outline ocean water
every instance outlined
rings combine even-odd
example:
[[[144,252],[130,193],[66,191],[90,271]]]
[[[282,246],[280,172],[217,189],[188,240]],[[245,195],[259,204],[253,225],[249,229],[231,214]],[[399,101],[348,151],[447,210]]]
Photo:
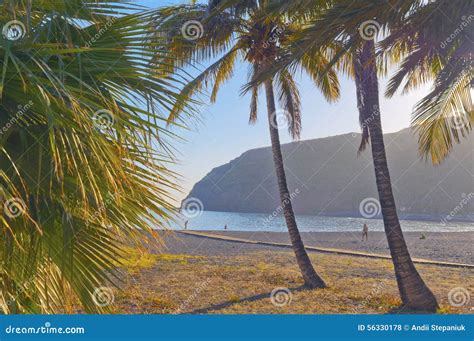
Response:
[[[188,221],[187,230],[223,230],[226,224],[229,231],[263,231],[284,232],[288,231],[283,216],[272,216],[267,214],[203,211],[201,212],[194,212],[185,216],[180,216],[179,221],[171,227],[174,229],[184,229],[184,221]],[[301,232],[335,232],[360,231],[364,223],[367,223],[371,231],[383,231],[383,221],[380,219],[372,219],[341,217],[335,217],[304,215],[297,215],[297,219],[298,227]],[[401,220],[401,224],[403,231],[410,232],[474,232],[474,223],[461,222],[424,221],[410,220]]]

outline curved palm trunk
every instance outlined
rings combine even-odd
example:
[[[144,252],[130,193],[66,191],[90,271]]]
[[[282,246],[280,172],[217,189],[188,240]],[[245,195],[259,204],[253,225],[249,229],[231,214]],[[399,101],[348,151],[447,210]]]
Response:
[[[288,189],[281,150],[278,128],[275,115],[275,103],[272,80],[265,81],[265,86],[267,105],[272,150],[278,185],[280,198],[292,246],[300,269],[306,285],[311,288],[324,288],[326,285],[322,278],[318,275],[314,269],[306,251],[297,226]]]
[[[366,41],[355,61],[356,78],[358,97],[363,103],[359,107],[363,125],[367,127],[371,147],[378,193],[383,216],[384,226],[393,263],[398,287],[404,306],[411,309],[427,311],[435,311],[438,307],[436,299],[417,271],[410,256],[401,228],[394,199],[386,156],[381,121],[379,113],[379,105],[378,82],[375,61],[375,49],[373,41]]]

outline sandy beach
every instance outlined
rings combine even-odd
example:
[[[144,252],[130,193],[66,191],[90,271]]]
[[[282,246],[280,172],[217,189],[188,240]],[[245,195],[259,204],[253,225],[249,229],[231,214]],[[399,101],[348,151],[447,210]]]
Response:
[[[409,232],[404,234],[410,252],[413,257],[439,261],[469,264],[474,264],[474,254],[473,250],[474,232],[444,233],[439,232],[433,233],[421,233]],[[273,251],[280,252],[288,250],[277,247],[229,242],[203,238],[170,232],[161,234],[164,238],[167,253],[178,254],[214,256],[215,255],[232,255],[258,251]],[[384,232],[370,232],[368,242],[361,242],[361,233],[351,232],[309,232],[301,234],[306,246],[310,246],[339,249],[362,252],[389,255],[389,250]],[[272,232],[214,231],[198,231],[202,233],[268,242],[290,243],[288,233]]]
[[[190,314],[252,314],[256,313],[283,314],[363,314],[404,313],[410,312],[399,308],[401,303],[391,260],[320,252],[308,252],[312,262],[329,287],[323,289],[309,290],[305,288],[292,250],[288,248],[211,239],[177,232],[160,232],[164,246],[148,245],[143,248],[130,248],[128,258],[124,260],[122,290],[115,292],[114,313]],[[454,306],[449,298],[457,289],[462,294],[474,285],[474,269],[466,267],[443,266],[434,264],[417,264],[417,268],[436,296],[440,305],[439,313],[473,313],[472,301],[468,299]],[[419,233],[405,235],[413,257],[472,264],[471,244],[473,235],[469,233],[442,233],[430,234],[421,239]],[[359,234],[345,233],[303,233],[307,245],[383,254],[388,254],[384,233],[372,233],[368,243],[361,243]],[[208,231],[204,233],[229,237],[287,243],[288,239],[287,233],[281,233]],[[271,297],[273,290],[286,290],[288,302],[283,305],[272,304]]]

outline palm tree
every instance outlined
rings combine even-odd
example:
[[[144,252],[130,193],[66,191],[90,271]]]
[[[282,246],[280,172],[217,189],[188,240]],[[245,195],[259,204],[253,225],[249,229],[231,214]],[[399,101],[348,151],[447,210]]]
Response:
[[[348,1],[302,0],[298,6],[288,8],[288,4],[280,0],[272,0],[270,8],[277,13],[288,9],[291,15],[300,15],[311,17],[305,29],[291,47],[285,59],[273,66],[272,70],[258,76],[252,85],[264,80],[275,72],[290,68],[308,53],[315,49],[320,50],[323,46],[332,50],[334,57],[329,65],[335,65],[355,79],[359,118],[363,132],[359,151],[363,150],[370,141],[376,181],[385,230],[401,298],[405,307],[415,310],[434,311],[438,306],[436,299],[417,271],[410,256],[399,221],[391,183],[380,117],[378,73],[384,74],[387,67],[384,63],[385,59],[377,57],[374,41],[377,32],[392,23],[402,26],[403,13],[416,9],[418,4],[413,1],[398,2],[392,10],[387,10],[388,4],[384,1]]]
[[[386,94],[390,98],[404,82],[403,94],[426,82],[435,80],[433,90],[418,103],[413,114],[412,124],[419,135],[419,147],[422,155],[430,158],[434,164],[441,163],[452,149],[454,143],[460,143],[461,139],[471,131],[474,114],[471,92],[474,70],[473,65],[472,42],[469,36],[472,30],[468,25],[474,18],[462,15],[472,12],[472,5],[467,2],[461,4],[445,1],[432,1],[428,3],[420,1],[413,1],[400,8],[394,8],[385,4],[380,4],[373,10],[385,14],[378,20],[386,24],[389,33],[380,44],[381,53],[396,62],[401,62],[399,69],[389,82]],[[418,274],[413,271],[411,262],[407,265],[410,275],[408,283],[419,283],[419,302],[415,307],[430,307],[432,311],[437,307],[435,298],[423,284]],[[453,20],[446,20],[447,16]],[[407,297],[404,302],[411,298]]]
[[[209,6],[181,6],[164,9],[161,14],[169,16],[161,28],[166,31],[170,41],[170,49],[181,58],[181,64],[201,62],[217,59],[182,90],[182,101],[178,102],[170,116],[170,121],[175,121],[182,107],[193,95],[208,85],[212,85],[211,102],[215,101],[221,85],[232,77],[237,61],[242,60],[250,65],[249,80],[259,73],[268,68],[280,58],[280,51],[301,29],[298,23],[290,22],[284,17],[266,18],[262,11],[267,1],[247,1],[243,4],[236,4],[225,10],[218,10],[219,1],[211,1]],[[297,226],[287,183],[280,143],[278,121],[284,118],[288,124],[289,131],[294,139],[299,137],[301,126],[301,114],[299,93],[292,72],[285,70],[266,80],[264,84],[267,106],[267,112],[274,163],[277,179],[280,199],[294,252],[306,286],[313,288],[325,288],[325,282],[315,271],[305,249]],[[331,70],[323,77],[319,73],[327,67],[328,57],[318,51],[300,61],[295,69],[305,70],[312,78],[328,100],[333,100],[338,97],[339,91],[337,78]],[[197,29],[202,25],[199,39],[189,43],[178,33],[192,20],[198,20],[199,24],[193,22]],[[259,86],[251,87],[250,124],[257,120],[257,110]],[[276,109],[275,86],[278,90],[278,99],[285,110],[281,115]]]
[[[360,150],[364,149],[366,144],[370,141],[376,181],[380,204],[382,212],[385,230],[397,281],[402,301],[409,309],[435,311],[438,306],[435,297],[426,285],[416,269],[409,253],[402,231],[397,212],[385,150],[383,134],[380,116],[378,86],[378,81],[374,42],[370,40],[362,43],[361,47],[354,53],[354,70],[359,108],[359,113],[364,132]]]
[[[1,213],[0,260],[0,308],[3,313],[66,313],[71,303],[79,301],[87,312],[102,312],[109,294],[102,286],[117,282],[111,271],[124,255],[123,246],[152,237],[154,226],[161,226],[171,219],[169,211],[172,207],[168,190],[174,188],[174,175],[167,167],[173,160],[166,148],[171,148],[171,134],[166,128],[165,114],[179,95],[172,89],[182,85],[176,79],[162,76],[163,65],[151,64],[148,57],[165,41],[157,39],[151,41],[143,39],[150,31],[149,23],[155,13],[139,10],[136,6],[110,1],[57,0],[53,1],[1,1],[0,24],[3,28],[0,38],[0,57],[2,64],[0,75],[0,190]]]

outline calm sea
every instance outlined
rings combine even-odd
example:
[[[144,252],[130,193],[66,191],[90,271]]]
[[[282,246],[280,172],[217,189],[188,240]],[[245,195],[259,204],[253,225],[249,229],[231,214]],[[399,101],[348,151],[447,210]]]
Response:
[[[183,229],[185,220],[188,220],[188,229],[193,230],[223,230],[226,224],[229,231],[264,231],[285,232],[286,228],[284,217],[280,216],[274,217],[267,214],[241,213],[204,211],[188,217],[181,216],[179,223],[171,227],[178,229]],[[314,216],[308,215],[298,215],[297,218],[298,227],[301,232],[333,232],[360,231],[364,223],[367,223],[371,231],[383,231],[383,221],[379,219],[369,219],[359,218],[337,217]],[[402,220],[401,223],[403,231],[456,232],[474,232],[474,223],[462,222],[450,222],[444,223],[440,221],[433,221]]]

